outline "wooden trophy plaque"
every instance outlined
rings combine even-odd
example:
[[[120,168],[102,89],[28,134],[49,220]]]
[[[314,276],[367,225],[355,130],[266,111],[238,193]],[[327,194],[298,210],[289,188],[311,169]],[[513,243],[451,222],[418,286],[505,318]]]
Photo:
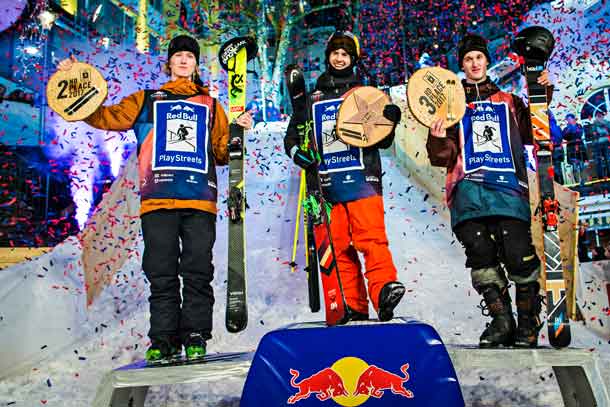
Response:
[[[84,119],[91,115],[104,101],[108,92],[107,83],[99,71],[92,66],[88,64],[80,62],[74,62],[70,70],[59,70],[54,74],[50,78],[47,85],[47,99],[49,107],[67,121],[79,121]]]
[[[431,127],[432,123],[438,119],[444,119],[444,128],[449,127],[459,122],[465,113],[466,105],[465,93],[461,82],[456,74],[450,71],[440,67],[421,68],[409,78],[407,88],[407,97],[409,108],[413,116],[422,124],[427,127]]]
[[[383,116],[383,111],[385,106],[391,103],[389,97],[382,91],[373,87],[365,86],[353,89],[348,92],[339,108],[336,127],[337,135],[344,143],[359,147],[368,147],[377,143],[390,134],[394,127],[394,123]]]

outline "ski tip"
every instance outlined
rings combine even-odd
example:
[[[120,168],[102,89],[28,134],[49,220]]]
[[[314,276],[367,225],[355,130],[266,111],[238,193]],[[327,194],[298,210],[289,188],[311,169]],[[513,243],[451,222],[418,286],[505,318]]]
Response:
[[[226,328],[229,333],[238,333],[244,330],[247,326],[247,320],[243,321],[226,321]]]
[[[554,348],[558,349],[565,348],[569,346],[571,342],[571,337],[570,328],[568,324],[563,323],[558,327],[554,327],[548,331],[548,336],[549,344]]]

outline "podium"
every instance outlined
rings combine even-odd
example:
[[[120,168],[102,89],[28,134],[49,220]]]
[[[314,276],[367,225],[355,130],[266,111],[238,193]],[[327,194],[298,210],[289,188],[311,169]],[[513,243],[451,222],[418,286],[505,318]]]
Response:
[[[464,402],[455,369],[473,368],[484,369],[521,369],[525,367],[546,367],[553,368],[565,407],[589,406],[610,407],[610,370],[602,372],[603,367],[595,354],[585,349],[570,348],[559,350],[548,348],[522,349],[480,349],[474,346],[444,345],[435,330],[427,324],[402,318],[383,323],[375,321],[353,322],[343,326],[328,328],[323,322],[296,324],[270,332],[262,338],[256,352],[210,354],[204,360],[177,366],[147,367],[143,361],[108,372],[100,383],[93,403],[93,407],[143,407],[148,387],[158,385],[203,382],[211,383],[228,378],[246,378],[241,399],[241,407],[287,405],[412,406],[463,406]]]
[[[287,405],[320,406],[322,401],[332,400],[339,406],[431,406],[458,407],[464,404],[456,374],[449,355],[438,333],[429,325],[413,320],[397,320],[387,323],[372,321],[358,322],[350,325],[328,328],[320,324],[299,324],[268,333],[261,339],[252,363],[241,398],[241,407],[257,407]]]

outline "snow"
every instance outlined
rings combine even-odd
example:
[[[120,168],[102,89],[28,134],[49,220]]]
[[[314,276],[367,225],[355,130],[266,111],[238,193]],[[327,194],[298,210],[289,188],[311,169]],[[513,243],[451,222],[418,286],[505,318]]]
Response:
[[[214,283],[216,298],[213,339],[208,344],[210,352],[253,350],[266,332],[291,323],[324,319],[322,313],[313,314],[308,310],[306,278],[302,268],[291,274],[289,266],[298,190],[298,174],[293,165],[284,155],[282,141],[285,122],[266,126],[260,125],[247,135],[248,156],[246,181],[249,207],[247,219],[249,327],[239,334],[229,334],[224,327],[226,276],[226,217],[219,213],[215,251],[216,277]],[[446,209],[434,201],[411,180],[410,175],[395,164],[390,154],[383,156],[386,223],[390,245],[399,274],[408,291],[397,310],[396,315],[413,317],[429,323],[436,328],[445,342],[455,344],[475,344],[486,320],[477,307],[480,297],[471,289],[469,274],[464,265],[463,250],[451,232]],[[110,370],[142,358],[147,345],[148,316],[147,289],[135,262],[130,261],[121,272],[135,283],[108,287],[87,315],[79,317],[78,340],[61,351],[46,355],[26,372],[4,378],[0,383],[0,406],[90,406],[101,377]],[[467,406],[563,406],[552,370],[524,368],[517,371],[461,369],[458,373]],[[152,387],[147,398],[147,406],[238,406],[243,380],[229,380],[221,383]],[[50,259],[66,259],[52,263],[60,271],[69,264],[79,273],[75,254],[80,250],[78,242],[70,240],[42,257],[16,267],[24,275],[35,275],[40,264],[49,266]],[[576,323],[573,332],[573,346],[593,349],[607,362],[610,358],[610,346]],[[50,307],[64,295],[48,285],[40,286],[37,293]],[[223,168],[219,173],[220,191],[226,191],[227,170]],[[52,334],[52,327],[36,332],[42,341]],[[29,297],[22,294],[22,306],[27,307]],[[219,198],[221,208],[225,208],[224,195]],[[303,263],[301,246],[297,262]],[[2,349],[3,359],[10,349]],[[16,272],[13,267],[1,273]],[[4,336],[5,322],[0,331]]]

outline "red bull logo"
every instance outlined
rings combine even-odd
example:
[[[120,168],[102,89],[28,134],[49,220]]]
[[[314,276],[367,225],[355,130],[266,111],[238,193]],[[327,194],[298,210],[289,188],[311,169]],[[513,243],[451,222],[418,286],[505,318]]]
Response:
[[[330,368],[326,368],[304,379],[298,383],[296,381],[300,373],[296,370],[290,369],[292,377],[290,384],[299,391],[288,399],[288,404],[293,404],[302,399],[307,398],[314,393],[319,400],[324,401],[335,396],[349,396],[344,386],[342,378],[334,371]]]
[[[299,401],[314,396],[323,401],[331,399],[341,406],[351,407],[363,404],[371,397],[382,398],[387,390],[393,394],[408,398],[414,398],[413,392],[404,387],[410,377],[408,372],[409,366],[408,362],[400,368],[402,375],[393,373],[374,365],[368,365],[364,360],[353,357],[346,357],[337,361],[330,367],[325,368],[298,382],[300,371],[293,369],[289,369],[292,377],[290,382],[291,386],[297,389],[296,393],[287,399],[288,404],[294,404]]]

